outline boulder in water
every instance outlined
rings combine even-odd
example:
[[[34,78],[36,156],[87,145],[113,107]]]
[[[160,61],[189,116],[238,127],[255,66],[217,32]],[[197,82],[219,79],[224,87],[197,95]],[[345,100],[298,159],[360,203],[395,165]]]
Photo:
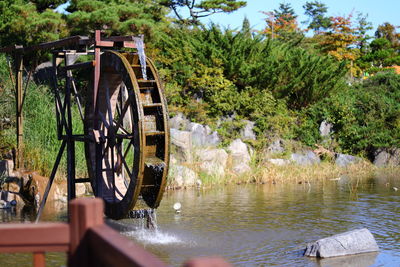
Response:
[[[365,228],[363,228],[339,234],[329,237],[318,240],[315,242],[307,244],[304,254],[305,256],[314,257],[324,258],[356,254],[379,251],[379,248],[373,236],[369,230]]]

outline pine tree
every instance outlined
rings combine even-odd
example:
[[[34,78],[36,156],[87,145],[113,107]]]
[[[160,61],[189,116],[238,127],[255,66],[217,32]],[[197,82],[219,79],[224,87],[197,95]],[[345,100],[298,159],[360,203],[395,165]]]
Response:
[[[399,47],[400,45],[400,33],[397,33],[396,28],[395,26],[387,22],[386,22],[383,24],[378,26],[377,30],[375,33],[375,37],[378,38],[384,38],[388,40],[392,45],[394,47]]]
[[[357,18],[357,24],[355,33],[357,37],[357,46],[360,51],[361,55],[365,55],[367,51],[366,50],[368,46],[368,41],[372,38],[368,33],[373,27],[372,28],[372,23],[368,21],[367,20],[368,15],[365,15],[361,13],[358,13]]]
[[[305,10],[305,15],[309,16],[310,18],[308,29],[312,29],[316,34],[318,34],[323,30],[327,30],[330,26],[331,22],[330,18],[326,16],[327,10],[328,10],[327,6],[323,3],[319,1],[314,1],[312,2],[306,2],[306,3],[303,7]]]
[[[5,0],[0,2],[0,46],[5,46],[13,44],[20,44],[25,46],[59,39],[68,35],[68,32],[61,14],[54,12],[51,8],[65,1],[37,1],[37,6],[35,3],[23,0]]]
[[[297,37],[301,36],[301,31],[298,26],[297,20],[297,16],[294,11],[290,4],[281,3],[278,9],[271,12],[262,12],[267,16],[266,20],[267,26],[264,30],[264,34],[269,35],[272,39],[276,38],[288,41]]]
[[[241,31],[246,37],[250,37],[252,36],[250,22],[247,18],[248,17],[245,17],[242,23],[242,26]]]
[[[237,10],[242,7],[246,6],[246,1],[228,0],[202,0],[196,2],[196,0],[160,0],[160,4],[169,7],[174,13],[178,19],[180,23],[187,24],[198,25],[201,21],[198,19],[205,17],[218,13],[230,13]],[[185,9],[189,14],[186,18],[181,11],[181,9]]]
[[[157,0],[144,0],[146,1],[135,0],[71,0],[67,11],[71,13],[67,17],[68,26],[71,30],[71,34],[91,35],[95,29],[103,30],[106,35],[132,35],[144,34],[148,37],[154,36],[155,28],[162,25],[166,20],[166,15],[168,11],[162,6],[157,4]]]

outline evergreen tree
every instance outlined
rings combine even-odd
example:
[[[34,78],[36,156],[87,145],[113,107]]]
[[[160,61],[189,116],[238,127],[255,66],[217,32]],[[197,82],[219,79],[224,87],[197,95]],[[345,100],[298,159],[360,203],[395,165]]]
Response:
[[[377,30],[375,33],[375,37],[378,38],[384,38],[388,40],[394,48],[395,47],[399,47],[400,45],[400,33],[397,33],[396,28],[395,26],[387,22],[386,22],[383,24],[378,26]]]
[[[390,41],[385,38],[377,38],[372,41],[370,45],[370,52],[365,55],[362,59],[363,61],[371,63],[376,67],[381,67],[392,66],[393,64],[400,65],[400,58],[398,54],[390,42]]]
[[[309,16],[310,20],[309,22],[308,29],[312,29],[318,35],[321,31],[329,28],[331,24],[331,22],[330,18],[326,16],[327,10],[328,10],[327,6],[323,3],[319,1],[314,1],[310,2],[306,2],[306,4],[302,6],[305,10],[305,15]]]
[[[242,7],[246,6],[246,1],[228,0],[202,0],[196,2],[196,0],[160,0],[161,4],[168,7],[172,9],[174,13],[180,22],[184,24],[192,24],[197,25],[200,23],[199,19],[205,17],[218,13],[230,13],[237,10]],[[181,11],[181,9],[186,9],[189,15],[186,18]]]
[[[262,12],[268,16],[266,20],[267,26],[263,32],[272,38],[276,38],[287,41],[294,39],[296,37],[301,37],[302,35],[297,23],[297,16],[294,11],[290,4],[281,3],[278,9],[271,12]]]
[[[282,24],[284,20],[287,23],[292,23],[296,20],[297,16],[294,11],[290,3],[280,3],[279,6],[278,10],[275,9],[274,12],[276,18],[277,18]]]
[[[250,37],[252,36],[251,31],[250,21],[245,17],[242,23],[242,26],[241,31],[246,37]]]
[[[368,47],[368,41],[372,38],[368,33],[372,28],[373,30],[372,23],[368,21],[367,20],[368,15],[365,15],[361,13],[358,13],[357,18],[357,24],[355,33],[357,37],[357,46],[360,51],[361,55],[365,55],[367,51],[366,50]]]
[[[59,39],[68,35],[68,32],[61,14],[54,12],[50,7],[55,7],[57,3],[62,3],[63,1],[41,1],[36,1],[38,5],[37,7],[35,3],[23,0],[5,0],[0,2],[0,46],[5,46],[13,44],[20,44],[25,46]]]
[[[94,30],[99,29],[104,31],[108,35],[132,35],[144,34],[148,37],[153,36],[155,28],[163,25],[166,20],[167,9],[157,4],[157,0],[147,0],[143,1],[139,0],[71,0],[67,10],[70,14],[67,17],[68,26],[71,30],[71,34],[80,34],[87,35],[92,34]]]

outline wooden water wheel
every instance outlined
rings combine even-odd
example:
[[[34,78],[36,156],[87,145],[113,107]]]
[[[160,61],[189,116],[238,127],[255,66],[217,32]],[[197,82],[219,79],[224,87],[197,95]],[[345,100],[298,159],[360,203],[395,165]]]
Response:
[[[108,217],[115,219],[123,218],[134,207],[139,195],[150,208],[157,208],[161,200],[166,183],[166,176],[168,171],[169,153],[169,135],[167,109],[159,77],[153,64],[148,58],[146,62],[146,68],[147,78],[144,79],[138,55],[133,53],[121,53],[113,51],[106,51],[101,56],[100,78],[98,88],[96,110],[93,111],[93,103],[87,101],[85,113],[85,132],[97,141],[84,143],[89,176],[95,195],[104,199],[105,203],[105,212]]]
[[[113,36],[102,39],[100,31],[96,30],[94,38],[76,36],[28,47],[17,45],[0,48],[0,53],[6,53],[14,56],[16,71],[17,133],[18,155],[22,155],[22,108],[23,60],[25,54],[37,51],[51,51],[53,57],[50,77],[56,104],[57,138],[62,141],[35,220],[39,219],[65,150],[66,156],[68,191],[68,200],[75,198],[75,184],[90,182],[96,197],[101,197],[105,203],[105,212],[108,217],[118,219],[126,217],[135,206],[139,197],[151,208],[158,208],[165,188],[169,161],[169,136],[167,107],[161,82],[153,63],[145,57],[143,39],[131,36]],[[87,166],[89,178],[76,178],[75,142],[84,142]],[[91,81],[91,86],[80,88],[74,76],[76,73],[82,81]],[[84,123],[84,132],[75,132],[75,123]],[[89,69],[83,77],[75,71]],[[74,111],[79,111],[79,118],[73,116]]]

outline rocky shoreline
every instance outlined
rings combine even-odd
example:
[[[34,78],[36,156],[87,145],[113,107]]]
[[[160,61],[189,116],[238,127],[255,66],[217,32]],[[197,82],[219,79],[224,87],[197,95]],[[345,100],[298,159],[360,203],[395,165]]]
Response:
[[[321,145],[317,145],[314,149],[304,147],[292,149],[290,141],[275,138],[262,152],[257,152],[248,144],[257,139],[253,131],[254,123],[250,121],[244,121],[244,126],[240,133],[240,137],[230,142],[227,146],[223,147],[221,138],[216,131],[212,131],[210,127],[189,121],[183,114],[179,113],[170,119],[171,153],[169,175],[167,189],[177,189],[191,187],[200,187],[206,184],[221,184],[249,182],[253,182],[247,178],[256,176],[264,170],[273,170],[277,172],[290,168],[297,169],[318,168],[323,169],[323,158],[328,158],[330,163],[329,168],[337,168],[346,169],[358,164],[378,167],[395,167],[400,166],[400,149],[396,148],[377,150],[373,162],[356,156],[329,151]],[[10,208],[26,204],[36,207],[40,203],[48,178],[41,176],[35,172],[26,172],[14,171],[13,160],[0,160],[0,180],[1,184],[0,199],[0,208]],[[63,203],[67,203],[67,188],[65,180],[54,183],[49,195],[49,201],[53,200]],[[319,130],[322,138],[329,139],[332,132],[332,125],[323,121]],[[92,193],[89,185],[77,184],[77,197]],[[264,172],[264,176],[268,176],[269,172]],[[262,183],[266,181],[259,179]]]
[[[321,164],[323,158],[327,158],[334,165],[341,168],[346,168],[351,165],[370,162],[368,160],[356,156],[329,151],[321,145],[317,145],[313,148],[300,147],[296,149],[290,148],[290,142],[277,137],[261,152],[257,152],[248,144],[257,139],[253,130],[255,123],[250,121],[243,121],[244,126],[240,133],[241,137],[234,140],[226,147],[221,147],[221,139],[216,131],[212,131],[210,127],[189,121],[183,114],[179,113],[170,119],[171,149],[170,175],[169,186],[175,188],[198,186],[205,177],[215,181],[244,176],[254,173],[255,169],[277,166],[313,166]],[[381,149],[375,152],[372,164],[377,167],[400,166],[400,149],[395,147],[390,149]],[[321,137],[325,142],[329,141],[333,126],[325,121],[320,124],[319,130]]]

